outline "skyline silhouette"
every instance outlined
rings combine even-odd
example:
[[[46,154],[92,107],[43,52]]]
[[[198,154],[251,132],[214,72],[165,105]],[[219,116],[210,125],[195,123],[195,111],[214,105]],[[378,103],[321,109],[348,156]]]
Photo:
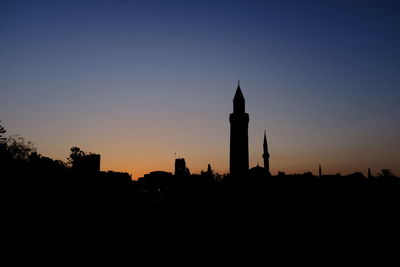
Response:
[[[248,168],[265,165],[266,156],[270,154],[270,171],[273,176],[283,172],[289,174],[319,173],[319,164],[323,175],[340,173],[344,175],[362,172],[366,177],[369,167],[373,176],[385,168],[400,175],[399,155],[400,145],[399,103],[400,51],[400,3],[396,1],[293,1],[169,1],[66,1],[62,0],[20,1],[0,1],[0,119],[9,136],[18,134],[35,144],[38,154],[66,162],[72,146],[101,155],[100,171],[129,172],[135,180],[158,169],[173,174],[175,158],[184,158],[192,174],[206,173],[209,163],[216,174],[230,173],[230,131],[227,117],[232,111],[231,102],[236,80],[240,79],[246,96],[246,113],[250,114],[248,134]],[[268,141],[268,154],[264,153],[263,140],[265,130]]]
[[[258,163],[253,167],[249,166],[249,144],[248,132],[250,116],[245,111],[245,99],[240,86],[239,80],[233,100],[233,113],[229,114],[230,130],[230,151],[229,155],[230,163],[230,171],[227,173],[219,173],[212,170],[210,163],[208,163],[206,172],[202,171],[194,174],[204,178],[207,177],[214,181],[224,181],[222,177],[232,179],[237,182],[246,181],[246,179],[258,178],[262,181],[271,183],[270,160],[270,155],[268,149],[268,144],[265,131],[262,145],[263,147],[263,152],[262,156],[264,165],[261,168]],[[70,150],[70,155],[67,163],[59,160],[54,160],[37,153],[37,149],[31,141],[28,141],[18,135],[7,136],[7,130],[0,124],[0,162],[5,170],[5,175],[9,174],[12,176],[13,168],[6,167],[8,161],[13,166],[15,159],[18,166],[18,161],[26,161],[31,164],[32,159],[45,159],[49,161],[42,166],[45,170],[52,164],[60,165],[58,168],[66,170],[69,166],[72,174],[76,173],[80,175],[97,175],[101,173],[108,177],[117,177],[121,176],[125,180],[129,177],[128,181],[133,181],[132,174],[124,172],[115,172],[115,170],[101,171],[101,154],[91,153],[86,153],[78,147],[72,147]],[[138,179],[139,181],[148,180],[162,180],[166,177],[166,181],[170,180],[172,176],[187,179],[192,176],[190,171],[184,158],[176,157],[174,173],[163,170],[153,170]],[[371,178],[377,177],[392,177],[396,180],[400,181],[390,169],[382,168],[375,176],[368,167],[366,177],[362,172],[357,171],[348,175],[350,183],[353,178],[364,181],[376,181]],[[306,171],[302,174],[296,173],[289,174],[290,176],[326,178],[331,177],[336,183],[338,178],[343,176],[339,173],[323,174],[321,163],[318,163],[318,175],[315,177],[311,170]],[[279,171],[275,177],[287,177],[285,172]],[[318,181],[314,179],[312,183],[321,183],[322,180]]]

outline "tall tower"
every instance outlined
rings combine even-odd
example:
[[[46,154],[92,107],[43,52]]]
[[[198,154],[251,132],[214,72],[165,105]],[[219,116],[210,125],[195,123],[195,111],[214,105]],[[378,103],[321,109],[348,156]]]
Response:
[[[237,88],[233,101],[233,113],[231,113],[229,119],[231,127],[230,128],[230,174],[237,177],[246,176],[249,169],[249,160],[248,137],[248,132],[249,114],[245,113],[245,100],[241,90],[239,82]]]
[[[319,178],[323,177],[322,176],[322,171],[321,164],[319,164]]]
[[[175,160],[175,176],[185,176],[186,172],[186,163],[184,158],[178,158],[176,159]]]
[[[265,172],[267,176],[271,176],[271,174],[269,168],[269,161],[270,155],[268,151],[268,146],[266,136],[266,132],[264,131],[263,149],[264,154],[263,152],[264,166]]]

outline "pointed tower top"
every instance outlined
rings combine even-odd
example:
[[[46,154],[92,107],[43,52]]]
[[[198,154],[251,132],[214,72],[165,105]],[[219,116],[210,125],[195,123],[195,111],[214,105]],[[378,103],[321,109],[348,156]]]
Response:
[[[239,82],[238,81],[238,85],[233,101],[245,101],[243,94],[241,90]]]
[[[264,145],[268,144],[267,143],[266,135],[266,131],[264,131]]]
[[[263,145],[266,150],[268,150],[268,147],[266,135],[266,131],[264,131],[264,134]]]
[[[245,113],[245,100],[242,92],[240,87],[239,80],[238,82],[238,86],[235,95],[233,99],[233,112],[236,113]]]

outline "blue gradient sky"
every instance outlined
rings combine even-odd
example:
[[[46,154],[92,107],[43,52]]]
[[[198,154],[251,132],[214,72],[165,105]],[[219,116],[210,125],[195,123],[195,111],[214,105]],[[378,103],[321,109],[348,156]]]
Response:
[[[262,135],[266,129],[270,149],[272,174],[282,170],[289,173],[309,171],[316,172],[320,162],[325,173],[365,172],[369,166],[375,174],[380,168],[389,168],[400,176],[400,1],[163,1],[4,1],[0,2],[0,119],[10,134],[19,134],[35,143],[41,154],[65,161],[70,147],[79,146],[84,150],[102,154],[102,170],[128,171],[136,177],[153,170],[173,170],[174,153],[185,158],[192,173],[206,168],[209,162],[220,173],[228,171],[229,137],[229,114],[232,110],[232,99],[239,78],[250,116],[250,165],[262,164]]]

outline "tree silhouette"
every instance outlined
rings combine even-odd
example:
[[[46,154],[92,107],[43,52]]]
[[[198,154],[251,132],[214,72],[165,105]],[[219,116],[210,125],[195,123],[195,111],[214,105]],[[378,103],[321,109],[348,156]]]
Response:
[[[0,125],[0,160],[2,160],[7,157],[6,144],[6,138],[4,134],[6,133],[6,131],[4,127]]]
[[[85,156],[85,152],[83,151],[78,147],[73,147],[69,150],[71,151],[70,156],[68,159],[68,162],[70,166],[74,166],[74,162],[75,164],[80,159]]]
[[[36,152],[36,149],[31,141],[26,140],[22,137],[18,135],[13,135],[6,138],[5,145],[4,150],[5,148],[5,152],[11,159],[18,160],[28,160],[29,157],[31,153]]]
[[[5,128],[1,125],[0,126],[0,144],[4,144],[4,143],[6,140],[6,138],[4,134],[6,133],[6,132]],[[0,122],[1,124],[1,120]]]
[[[384,169],[386,168],[382,169],[381,170],[378,174],[378,177],[394,177],[394,175],[392,171],[388,169]]]

